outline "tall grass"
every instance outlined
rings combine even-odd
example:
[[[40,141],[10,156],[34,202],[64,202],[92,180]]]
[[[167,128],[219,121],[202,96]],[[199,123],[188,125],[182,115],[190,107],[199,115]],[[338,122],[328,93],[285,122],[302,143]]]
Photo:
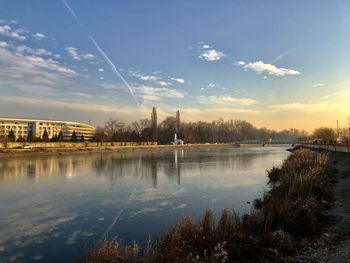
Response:
[[[142,250],[135,244],[122,247],[118,241],[106,242],[99,248],[90,252],[86,258],[86,262],[252,262],[281,261],[284,256],[292,255],[302,240],[313,238],[321,234],[322,228],[329,218],[327,212],[333,202],[333,195],[330,189],[333,181],[332,170],[327,155],[302,149],[292,153],[280,168],[274,167],[267,172],[269,179],[270,190],[264,193],[262,198],[255,200],[255,208],[248,214],[239,215],[233,211],[225,209],[217,219],[209,209],[198,221],[190,217],[185,217],[170,227],[162,240],[156,244],[149,241],[146,247]]]

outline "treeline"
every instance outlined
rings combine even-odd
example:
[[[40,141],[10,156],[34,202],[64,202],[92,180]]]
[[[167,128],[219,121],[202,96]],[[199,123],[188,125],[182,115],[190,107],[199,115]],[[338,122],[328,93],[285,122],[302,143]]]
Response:
[[[11,128],[8,135],[1,138],[0,139],[2,143],[13,142],[68,142],[66,141],[73,142],[85,142],[85,139],[83,133],[79,138],[77,135],[75,131],[74,130],[71,136],[68,140],[64,138],[62,131],[60,131],[58,135],[55,135],[51,138],[49,138],[49,135],[46,129],[44,131],[41,137],[37,137],[33,134],[32,130],[29,131],[26,137],[19,136],[17,139],[15,133]]]
[[[174,141],[174,134],[177,133],[177,138],[181,138],[186,143],[229,143],[253,141],[261,141],[265,142],[274,141],[294,142],[298,140],[304,140],[307,136],[307,132],[294,129],[276,131],[265,128],[257,128],[250,123],[244,120],[226,120],[220,119],[209,122],[200,121],[194,122],[184,122],[180,120],[180,113],[178,110],[175,116],[168,116],[162,122],[158,122],[157,113],[156,108],[152,108],[151,119],[146,118],[127,124],[116,119],[110,118],[103,127],[97,127],[93,140],[101,142],[106,141],[124,142],[125,141],[155,141],[161,144],[168,144]]]
[[[328,127],[322,127],[315,129],[311,137],[315,142],[324,143],[349,143],[350,133],[350,128],[340,128],[335,130],[335,129]]]

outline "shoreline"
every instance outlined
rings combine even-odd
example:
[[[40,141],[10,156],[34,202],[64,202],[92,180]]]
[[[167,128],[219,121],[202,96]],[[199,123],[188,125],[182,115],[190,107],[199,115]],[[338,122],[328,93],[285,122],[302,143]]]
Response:
[[[65,147],[37,147],[29,149],[25,149],[3,148],[0,149],[0,157],[25,157],[30,156],[53,155],[73,154],[100,153],[125,152],[146,151],[152,152],[163,151],[167,151],[177,149],[184,149],[227,148],[239,148],[260,147],[264,147],[260,144],[242,144],[238,147],[231,143],[225,144],[195,144],[173,145],[147,145],[125,146],[87,146]],[[287,147],[292,144],[271,144],[265,148],[274,147],[280,147],[284,146]]]
[[[331,162],[336,170],[335,175],[335,182],[332,188],[334,199],[334,204],[332,208],[330,208],[329,213],[334,217],[333,222],[325,227],[323,235],[313,243],[309,244],[308,247],[300,251],[295,258],[291,259],[291,262],[330,262],[334,263],[341,262],[349,262],[350,254],[350,190],[350,157],[349,153],[328,151],[321,149],[313,149],[314,152],[327,153]]]
[[[145,253],[140,250],[137,244],[124,244],[117,239],[107,240],[100,246],[88,252],[82,262],[103,262],[107,259],[122,258],[126,255],[132,256],[134,262],[188,262],[229,262],[233,261],[248,262],[321,262],[319,261],[309,261],[312,257],[303,257],[304,247],[309,248],[321,240],[328,231],[327,227],[333,224],[331,213],[334,206],[334,195],[331,190],[335,187],[334,164],[332,156],[323,153],[302,149],[294,151],[283,163],[280,167],[273,167],[267,171],[270,189],[263,193],[261,197],[254,200],[254,209],[249,213],[240,215],[229,209],[225,209],[218,218],[208,209],[198,220],[188,216],[181,219],[168,228],[164,237],[154,242],[149,241],[144,249]],[[346,159],[350,162],[348,155]]]

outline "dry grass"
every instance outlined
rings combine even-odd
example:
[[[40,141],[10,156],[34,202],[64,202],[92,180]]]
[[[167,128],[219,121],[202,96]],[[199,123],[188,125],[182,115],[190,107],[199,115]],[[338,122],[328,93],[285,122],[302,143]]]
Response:
[[[332,172],[327,155],[305,150],[297,150],[283,164],[281,168],[274,167],[268,172],[269,182],[271,189],[264,194],[262,198],[255,201],[255,209],[249,214],[241,215],[229,210],[224,210],[218,220],[211,211],[206,211],[200,219],[195,221],[190,217],[185,217],[176,224],[170,227],[162,240],[157,245],[149,241],[147,246],[141,251],[136,244],[129,246],[121,246],[117,241],[107,242],[87,256],[86,262],[253,262],[280,261],[285,256],[292,255],[301,240],[315,237],[321,234],[324,225],[328,219],[327,211],[333,202],[333,195],[329,188],[333,181]]]

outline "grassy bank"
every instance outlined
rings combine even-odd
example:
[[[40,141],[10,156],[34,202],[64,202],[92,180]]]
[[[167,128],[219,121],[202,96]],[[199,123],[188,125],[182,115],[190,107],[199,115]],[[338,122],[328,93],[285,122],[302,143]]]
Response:
[[[333,171],[326,154],[313,152],[309,150],[302,149],[292,153],[280,168],[274,167],[268,171],[270,190],[264,193],[260,199],[255,200],[254,209],[248,214],[240,215],[230,210],[224,210],[220,217],[215,217],[211,211],[206,211],[199,220],[195,220],[190,217],[185,217],[176,224],[170,227],[162,240],[158,242],[149,242],[145,248],[141,249],[137,244],[123,245],[116,240],[104,243],[98,248],[90,252],[85,259],[86,262],[252,262],[281,261],[286,257],[294,254],[299,247],[309,240],[315,238],[321,234],[324,226],[329,220],[328,209],[333,205],[333,195],[330,189],[333,182]]]

